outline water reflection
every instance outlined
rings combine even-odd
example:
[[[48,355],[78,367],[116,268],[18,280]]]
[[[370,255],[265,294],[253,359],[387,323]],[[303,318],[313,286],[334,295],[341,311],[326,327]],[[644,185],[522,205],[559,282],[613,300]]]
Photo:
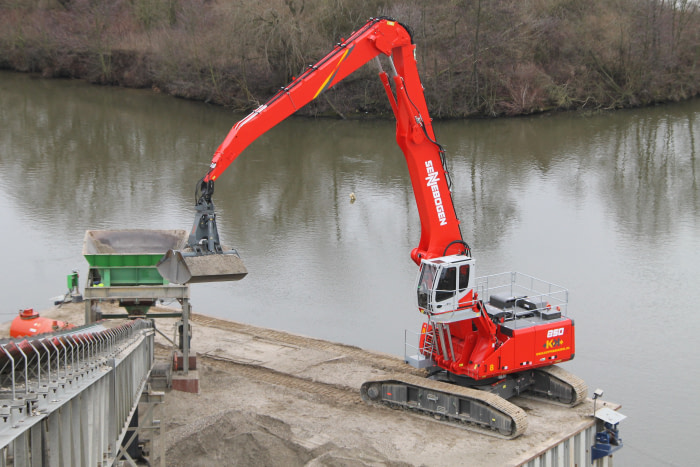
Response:
[[[63,230],[65,234],[75,235],[74,220],[81,219],[81,223],[98,227],[116,226],[140,211],[146,220],[164,209],[179,209],[183,183],[196,164],[197,158],[187,159],[187,155],[200,154],[213,145],[202,136],[210,129],[215,112],[207,113],[205,107],[182,107],[183,102],[173,101],[168,109],[154,104],[165,101],[159,95],[115,89],[105,93],[103,88],[86,86],[71,81],[45,82],[14,75],[4,75],[0,106],[0,119],[5,130],[0,142],[0,164],[10,192],[24,213],[39,223],[51,222],[46,227]],[[185,117],[180,119],[188,128],[187,132],[178,131],[176,127],[158,124],[158,119],[165,118],[177,111]],[[182,168],[180,172],[171,169],[176,165]],[[5,91],[5,86],[11,84],[13,89]],[[149,112],[138,111],[148,106]]]
[[[167,217],[191,202],[196,178],[205,172],[210,154],[237,118],[220,109],[166,98],[151,93],[83,86],[69,81],[45,82],[7,73],[2,80],[14,90],[2,92],[0,156],[4,188],[26,215],[40,224],[51,218],[50,228],[62,228],[66,234],[75,234],[73,218],[97,227],[122,225],[126,219],[153,226],[152,218],[167,223]],[[653,109],[584,118],[573,114],[501,121],[444,122],[436,125],[438,136],[448,150],[455,186],[454,199],[469,241],[488,248],[522,217],[516,200],[528,185],[552,182],[574,208],[588,196],[599,196],[614,213],[618,227],[639,238],[666,236],[680,218],[692,221],[699,209],[696,163],[697,104],[689,103],[669,107],[661,114]],[[391,124],[384,122],[345,122],[292,119],[254,143],[218,183],[216,198],[224,217],[245,221],[231,230],[242,243],[261,234],[313,227],[334,233],[338,242],[342,241],[344,214],[354,212],[346,202],[350,192],[357,193],[361,202],[372,204],[401,225],[400,241],[405,244],[418,236],[414,203],[402,157],[393,140]]]
[[[660,238],[671,233],[675,222],[693,222],[700,210],[696,163],[696,136],[700,131],[697,101],[656,109],[644,109],[603,115],[591,118],[570,114],[501,121],[496,125],[489,121],[452,122],[439,124],[439,134],[450,152],[456,188],[456,203],[477,228],[469,235],[478,242],[498,237],[497,233],[520,218],[516,199],[529,184],[550,183],[557,185],[557,195],[564,197],[574,207],[579,206],[586,197],[599,197],[614,216],[614,223],[628,235],[642,239]]]

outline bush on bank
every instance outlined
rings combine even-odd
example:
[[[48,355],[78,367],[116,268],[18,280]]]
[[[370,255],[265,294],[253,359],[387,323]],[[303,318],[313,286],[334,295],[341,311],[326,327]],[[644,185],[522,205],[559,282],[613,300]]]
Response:
[[[551,110],[612,109],[687,99],[700,94],[700,13],[697,1],[687,0],[459,0],[432,2],[421,0],[161,0],[0,0],[0,68],[39,73],[45,77],[78,78],[101,84],[151,88],[177,96],[248,110],[260,104],[307,67],[325,55],[337,41],[362,25],[371,16],[391,16],[412,28],[421,73],[432,115],[437,118],[531,114]],[[368,65],[301,111],[308,115],[376,115],[390,111],[374,68]]]

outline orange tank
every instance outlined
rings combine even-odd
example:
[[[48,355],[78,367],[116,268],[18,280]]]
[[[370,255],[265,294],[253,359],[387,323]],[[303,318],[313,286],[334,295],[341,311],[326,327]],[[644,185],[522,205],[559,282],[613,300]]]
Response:
[[[10,337],[15,338],[54,332],[74,327],[74,325],[60,321],[40,317],[39,313],[30,308],[19,311],[18,316],[13,320],[10,329]]]

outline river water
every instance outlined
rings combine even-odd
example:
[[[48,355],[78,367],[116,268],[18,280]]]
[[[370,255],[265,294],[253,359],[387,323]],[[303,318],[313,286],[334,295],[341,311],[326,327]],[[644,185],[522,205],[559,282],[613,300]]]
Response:
[[[570,114],[501,120],[435,122],[436,136],[448,151],[456,208],[481,275],[514,270],[554,282],[570,290],[569,315],[576,319],[577,359],[563,366],[584,378],[592,389],[604,388],[606,399],[622,403],[624,449],[614,456],[618,465],[694,465],[700,406],[694,394],[700,380],[695,332],[700,329],[700,314],[694,306],[700,283],[700,100],[690,102],[586,117]],[[403,356],[404,330],[418,331],[422,321],[414,306],[415,266],[408,257],[420,236],[418,217],[403,156],[395,145],[393,122],[318,120],[291,118],[252,144],[217,182],[215,200],[221,237],[239,250],[250,272],[247,278],[237,283],[197,284],[190,288],[194,311]],[[75,81],[46,81],[3,71],[0,75],[0,234],[3,255],[0,318],[9,321],[20,308],[46,309],[52,297],[66,292],[66,275],[76,268],[85,278],[88,266],[81,254],[84,232],[93,229],[191,229],[195,184],[206,171],[214,150],[240,116],[226,110],[145,91],[98,87]]]

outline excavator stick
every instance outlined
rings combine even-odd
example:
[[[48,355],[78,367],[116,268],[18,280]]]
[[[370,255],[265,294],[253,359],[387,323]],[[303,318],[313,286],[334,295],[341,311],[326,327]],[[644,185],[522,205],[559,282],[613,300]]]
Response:
[[[213,182],[202,182],[198,188],[200,195],[195,206],[196,213],[194,225],[189,237],[186,247],[179,250],[171,249],[161,258],[157,265],[158,271],[164,278],[173,283],[182,284],[229,281],[238,281],[247,275],[247,270],[236,250],[223,248],[219,240],[215,211],[211,196],[213,192]]]

